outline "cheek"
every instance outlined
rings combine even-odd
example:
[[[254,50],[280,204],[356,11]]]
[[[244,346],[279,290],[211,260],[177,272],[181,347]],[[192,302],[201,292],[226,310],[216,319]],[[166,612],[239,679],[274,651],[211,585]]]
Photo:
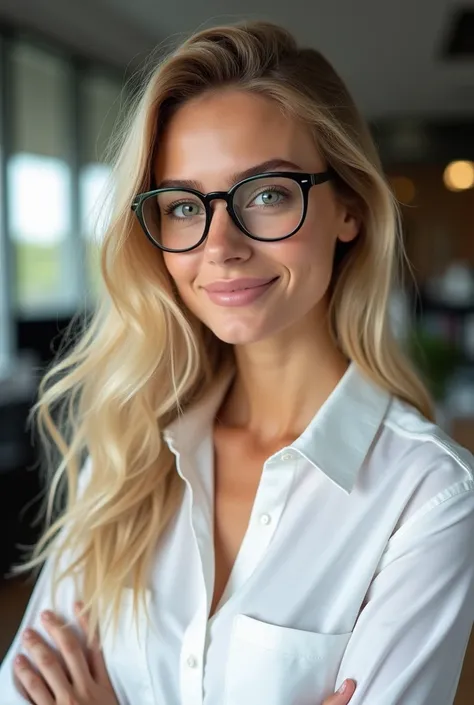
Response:
[[[279,243],[274,243],[273,259],[277,260],[289,270],[290,274],[296,276],[300,279],[304,276],[318,277],[324,279],[332,274],[332,269],[336,239],[327,229],[323,229],[308,222],[303,227],[295,236]]]
[[[198,269],[198,265],[197,258],[190,254],[175,254],[163,252],[163,259],[169,274],[174,281],[179,291],[183,293],[188,285],[195,279]]]
[[[193,288],[193,284],[199,274],[200,258],[190,253],[186,254],[174,254],[163,252],[163,259],[179,298],[184,305],[193,313],[199,317],[199,305]]]

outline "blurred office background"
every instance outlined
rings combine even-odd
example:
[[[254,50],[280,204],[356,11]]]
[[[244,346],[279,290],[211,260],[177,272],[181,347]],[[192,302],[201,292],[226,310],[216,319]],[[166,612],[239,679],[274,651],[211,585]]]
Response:
[[[436,396],[440,424],[474,452],[474,1],[402,0],[395,2],[336,0],[331,2],[294,0],[222,0],[158,2],[151,0],[0,0],[0,576],[18,556],[16,544],[34,542],[35,530],[31,523],[40,486],[36,469],[37,449],[25,422],[42,370],[52,357],[73,314],[92,307],[99,287],[97,251],[107,219],[106,189],[111,175],[106,148],[142,65],[152,49],[166,50],[171,43],[200,27],[243,18],[266,18],[284,24],[303,42],[323,51],[346,81],[372,127],[388,175],[402,207],[406,248],[410,263],[392,302],[393,325],[416,359]],[[0,659],[15,629],[30,588],[15,584],[17,610],[11,608],[10,582],[2,581],[0,615]],[[465,665],[458,703],[472,702],[470,669]]]

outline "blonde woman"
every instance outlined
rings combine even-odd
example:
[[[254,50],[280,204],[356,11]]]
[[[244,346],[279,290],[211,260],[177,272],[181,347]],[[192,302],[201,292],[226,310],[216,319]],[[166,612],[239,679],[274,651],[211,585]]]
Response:
[[[50,480],[49,517],[60,478],[67,480],[66,508],[45,533],[22,572],[45,562],[18,632],[0,671],[1,705],[32,702],[36,705],[346,705],[449,705],[453,701],[474,616],[474,459],[433,424],[430,397],[391,335],[386,313],[399,250],[398,214],[368,130],[337,73],[317,51],[298,47],[289,33],[275,25],[256,22],[207,29],[192,36],[151,71],[124,132],[115,160],[115,209],[102,248],[103,297],[93,319],[65,356],[45,375],[36,409],[44,446],[57,449],[61,457]]]

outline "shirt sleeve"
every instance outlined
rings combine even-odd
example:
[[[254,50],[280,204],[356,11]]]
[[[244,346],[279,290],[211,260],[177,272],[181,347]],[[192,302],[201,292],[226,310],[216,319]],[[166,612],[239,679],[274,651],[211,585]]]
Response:
[[[0,692],[2,705],[21,705],[31,702],[21,694],[14,677],[13,664],[14,659],[20,652],[29,657],[28,652],[22,645],[22,636],[24,631],[28,626],[34,629],[55,649],[55,644],[43,626],[39,614],[45,609],[53,609],[52,594],[52,561],[49,557],[44,564],[37,579],[19,628],[9,649],[0,666]],[[63,619],[77,625],[73,609],[73,603],[78,597],[76,593],[76,584],[73,578],[68,576],[59,583],[57,594],[57,606],[58,612]],[[78,484],[78,493],[80,494],[90,474],[90,465],[87,461],[81,471]],[[82,634],[77,626],[72,626],[81,640]],[[61,559],[60,568],[65,567]],[[60,532],[64,534],[64,529]]]
[[[381,560],[341,662],[336,682],[337,689],[345,678],[353,678],[358,685],[349,705],[453,705],[474,617],[474,482],[466,479],[447,488],[419,509],[391,538]]]

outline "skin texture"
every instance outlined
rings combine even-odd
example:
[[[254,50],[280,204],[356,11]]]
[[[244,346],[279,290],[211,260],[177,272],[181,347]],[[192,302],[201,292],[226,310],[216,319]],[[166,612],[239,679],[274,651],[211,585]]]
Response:
[[[29,657],[21,656],[14,661],[14,675],[18,690],[27,700],[35,705],[114,705],[119,705],[107,672],[100,644],[100,636],[96,633],[90,649],[85,649],[74,631],[64,625],[64,621],[53,612],[47,611],[42,613],[42,622],[57,648],[52,648],[35,629],[27,630],[23,633],[23,642]],[[88,626],[88,616],[78,614],[81,608],[75,607],[79,627],[85,636]]]
[[[246,237],[231,221],[224,201],[213,201],[213,219],[207,240],[196,250],[185,253],[163,253],[165,264],[186,306],[222,340],[235,345],[239,374],[220,416],[229,424],[244,426],[258,440],[270,444],[299,435],[345,372],[347,363],[330,338],[327,322],[327,292],[331,277],[334,252],[337,240],[348,242],[357,236],[360,225],[355,215],[337,195],[331,181],[311,188],[306,219],[301,229],[291,238],[278,242],[259,242]],[[225,90],[198,97],[181,106],[171,120],[163,136],[155,166],[156,181],[192,179],[202,192],[228,189],[234,184],[233,174],[275,158],[292,162],[303,172],[324,172],[327,166],[306,126],[284,115],[274,101],[266,97],[234,90]],[[246,277],[278,277],[278,281],[261,297],[249,305],[232,308],[215,305],[202,287],[214,281]]]

